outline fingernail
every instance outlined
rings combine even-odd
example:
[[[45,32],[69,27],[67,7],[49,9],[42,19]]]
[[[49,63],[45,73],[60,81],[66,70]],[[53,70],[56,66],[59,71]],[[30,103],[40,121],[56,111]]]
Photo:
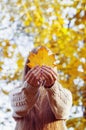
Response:
[[[39,80],[38,83],[37,81],[38,85],[40,84]]]

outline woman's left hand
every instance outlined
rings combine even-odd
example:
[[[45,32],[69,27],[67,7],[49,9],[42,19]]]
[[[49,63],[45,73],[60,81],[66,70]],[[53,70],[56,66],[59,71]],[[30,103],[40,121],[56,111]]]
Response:
[[[51,67],[46,66],[42,66],[41,68],[42,78],[43,81],[45,83],[43,84],[45,88],[49,88],[52,87],[52,86],[55,82],[56,78],[57,80],[57,75]]]

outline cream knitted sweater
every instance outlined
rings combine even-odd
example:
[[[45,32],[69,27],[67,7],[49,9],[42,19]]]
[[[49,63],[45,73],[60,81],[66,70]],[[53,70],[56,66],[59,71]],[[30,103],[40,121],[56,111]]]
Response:
[[[25,81],[21,87],[18,87],[13,90],[12,91],[10,94],[11,104],[13,108],[14,111],[13,116],[15,118],[19,118],[17,119],[24,117],[33,107],[36,102],[37,104],[37,102],[41,96],[41,91],[45,91],[43,92],[46,93],[47,97],[48,98],[51,109],[57,120],[58,119],[67,119],[69,115],[72,104],[72,96],[70,91],[62,87],[60,83],[57,80],[55,83],[51,88],[44,88],[42,85],[40,88],[36,88],[32,86],[31,86]],[[40,102],[39,106],[41,104]]]

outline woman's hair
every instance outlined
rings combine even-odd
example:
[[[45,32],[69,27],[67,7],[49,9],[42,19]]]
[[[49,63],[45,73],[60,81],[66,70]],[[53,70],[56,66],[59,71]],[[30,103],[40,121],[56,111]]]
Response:
[[[35,103],[33,107],[28,114],[24,116],[26,117],[20,118],[22,119],[17,120],[17,122],[15,130],[57,130],[55,129],[62,130],[67,130],[63,128],[63,121],[61,120],[57,120],[51,109],[48,98],[46,94],[45,88],[44,90],[42,86],[41,88],[40,86],[39,97],[36,103]],[[29,62],[28,58],[27,58],[24,69],[23,80],[24,82],[24,78],[27,73],[31,68],[28,67],[27,64]],[[31,52],[32,52],[36,54],[38,51],[38,49],[42,46],[38,47],[32,50]]]
[[[31,68],[30,69],[28,65],[27,67],[27,63],[29,63],[29,58],[28,60],[29,54],[28,56],[25,63],[23,75],[23,80],[24,82],[24,78],[27,73]],[[32,50],[31,52],[35,54],[36,54],[41,47],[42,47],[44,46],[39,46],[33,49]],[[47,48],[46,48],[46,49],[50,50]]]
[[[27,73],[31,68],[28,66],[27,67],[27,63],[29,63],[29,61],[28,57],[27,57],[24,68],[23,77],[23,82],[25,77],[25,76]],[[42,46],[35,48],[34,48],[31,52],[36,54],[38,51],[38,49]],[[28,56],[29,56],[29,55],[28,54]]]

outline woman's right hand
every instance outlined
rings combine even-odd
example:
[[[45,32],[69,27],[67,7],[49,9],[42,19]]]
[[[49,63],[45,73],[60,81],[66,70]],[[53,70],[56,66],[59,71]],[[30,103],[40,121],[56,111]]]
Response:
[[[44,81],[44,86],[45,88],[49,88],[52,87],[55,82],[57,78],[57,75],[51,67],[43,65],[41,68],[42,78]]]
[[[41,75],[41,67],[37,66],[29,70],[25,77],[25,81],[27,81],[31,86],[36,87],[40,87],[41,81],[40,79]]]

